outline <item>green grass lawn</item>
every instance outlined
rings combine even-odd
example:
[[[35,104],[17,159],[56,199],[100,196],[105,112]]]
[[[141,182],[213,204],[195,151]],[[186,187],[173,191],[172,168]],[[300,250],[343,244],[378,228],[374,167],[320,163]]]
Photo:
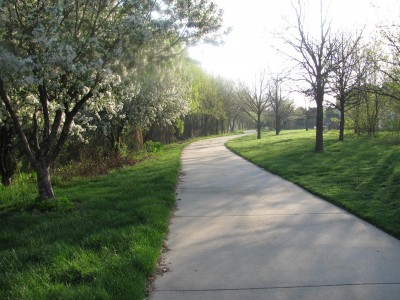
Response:
[[[175,203],[175,190],[180,162],[180,154],[185,144],[174,144],[163,148],[139,164],[90,179],[76,179],[64,182],[56,180],[56,192],[59,199],[67,198],[73,202],[75,207],[72,211],[45,212],[25,210],[34,201],[37,194],[34,177],[28,175],[22,176],[15,185],[8,188],[0,187],[0,299],[144,299],[147,280],[153,274],[168,226],[169,215]],[[284,132],[279,136],[264,132],[262,141],[257,141],[254,136],[248,136],[229,142],[230,147],[256,163],[359,215],[396,236],[400,238],[400,148],[394,144],[397,137],[381,136],[371,139],[347,135],[344,143],[336,142],[337,133],[329,133],[325,135],[326,152],[319,154],[313,153],[315,132],[296,131]]]
[[[57,205],[55,211],[43,212],[43,206],[38,206],[36,200],[38,194],[34,175],[22,173],[12,186],[6,188],[0,185],[0,299],[122,299],[144,299],[146,295],[146,285],[154,273],[168,226],[169,216],[175,204],[175,191],[180,164],[180,153],[189,142],[203,138],[197,138],[182,144],[171,144],[135,157],[140,163],[130,167],[112,171],[108,175],[86,178],[65,179],[65,173],[73,176],[75,168],[88,168],[84,164],[66,166],[53,180],[57,197]]]
[[[325,151],[321,153],[314,153],[315,131],[303,131],[282,131],[278,137],[272,132],[264,132],[261,140],[256,140],[255,135],[242,137],[228,142],[227,147],[259,166],[278,175],[351,212],[390,233],[400,239],[400,156],[399,133],[380,133],[376,138],[361,137],[348,133],[344,142],[338,142],[338,132],[332,131],[325,134]]]
[[[26,177],[13,187],[8,188],[0,187],[0,299],[144,299],[147,279],[153,274],[168,226],[169,214],[175,203],[175,190],[180,163],[180,154],[185,144],[176,144],[165,147],[149,159],[132,167],[128,167],[91,179],[76,179],[69,182],[56,184],[56,193],[59,198],[68,197],[76,206],[71,212],[47,212],[15,210],[34,200],[37,194],[34,180]],[[17,199],[13,205],[14,209],[10,211],[10,198]]]

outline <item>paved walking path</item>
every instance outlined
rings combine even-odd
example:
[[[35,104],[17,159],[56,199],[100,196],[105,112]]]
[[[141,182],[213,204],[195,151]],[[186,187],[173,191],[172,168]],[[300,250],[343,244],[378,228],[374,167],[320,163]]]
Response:
[[[178,207],[171,224],[167,244],[169,250],[163,254],[165,266],[170,270],[157,278],[151,300],[221,299],[400,299],[400,241],[390,236],[361,220],[290,183],[259,168],[232,153],[224,147],[224,142],[233,137],[223,137],[194,143],[185,149],[182,158],[182,172],[178,189]]]

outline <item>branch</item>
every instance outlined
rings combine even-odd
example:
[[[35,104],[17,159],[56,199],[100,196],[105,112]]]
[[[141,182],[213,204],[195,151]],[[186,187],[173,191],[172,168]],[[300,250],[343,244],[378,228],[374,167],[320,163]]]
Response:
[[[71,111],[66,111],[66,119],[63,126],[60,136],[56,144],[52,150],[49,154],[49,158],[48,161],[50,163],[54,161],[57,157],[61,151],[69,135],[71,125],[76,114],[81,110],[83,106],[93,95],[93,93],[91,89],[90,91],[77,102]],[[54,135],[57,133],[54,131],[52,131],[52,135]]]
[[[37,114],[38,112],[36,108],[35,111],[33,115],[33,135],[35,151],[38,152],[40,151],[40,147],[38,133],[38,127]]]
[[[49,118],[48,101],[47,92],[45,87],[44,84],[38,86],[39,93],[39,97],[41,105],[43,110],[44,126],[44,138],[46,138],[49,136],[50,132],[50,122]]]

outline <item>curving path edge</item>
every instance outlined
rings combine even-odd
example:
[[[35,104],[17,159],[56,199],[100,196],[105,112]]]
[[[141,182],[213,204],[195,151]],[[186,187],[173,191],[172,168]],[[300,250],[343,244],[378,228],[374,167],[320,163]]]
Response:
[[[339,208],[307,192],[295,185],[255,166],[225,148],[224,142],[238,136],[229,136],[200,141],[187,146],[182,155],[182,169],[177,191],[177,209],[171,221],[167,243],[168,251],[163,253],[163,263],[168,271],[156,277],[150,300],[211,299],[400,299],[400,241]]]

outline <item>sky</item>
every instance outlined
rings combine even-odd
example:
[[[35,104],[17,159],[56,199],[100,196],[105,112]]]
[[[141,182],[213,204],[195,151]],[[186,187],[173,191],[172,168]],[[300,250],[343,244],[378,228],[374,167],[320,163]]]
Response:
[[[285,52],[289,51],[280,38],[278,33],[284,34],[288,26],[294,22],[294,13],[289,0],[213,0],[224,12],[224,27],[231,27],[231,33],[224,38],[224,44],[220,46],[200,45],[189,49],[189,56],[198,61],[204,70],[211,74],[222,76],[226,78],[251,84],[260,73],[264,70],[274,73],[279,73],[282,69],[292,67],[278,50]],[[400,20],[400,0],[322,0],[324,11],[329,13],[327,19],[331,20],[332,30],[355,30],[365,26],[364,32],[368,34],[377,30],[377,25],[392,20]],[[309,31],[312,32],[316,27],[313,23],[317,24],[319,20],[319,0],[306,0],[307,6],[305,13]]]

